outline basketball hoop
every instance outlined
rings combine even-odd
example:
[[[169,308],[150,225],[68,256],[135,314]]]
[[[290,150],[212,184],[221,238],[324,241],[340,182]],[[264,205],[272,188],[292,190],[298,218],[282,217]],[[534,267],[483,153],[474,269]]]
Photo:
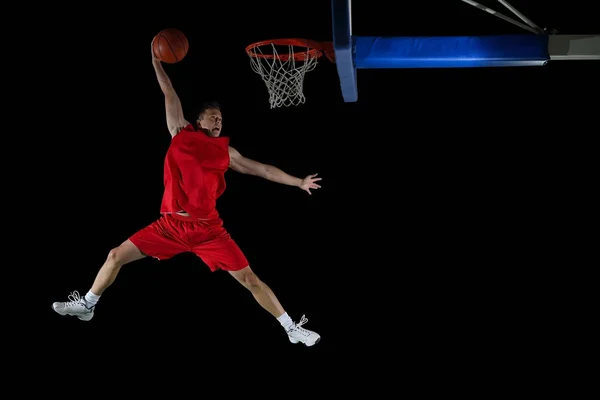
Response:
[[[260,75],[267,87],[269,95],[270,108],[295,106],[304,103],[303,85],[306,72],[312,71],[316,67],[318,59],[324,55],[328,58],[330,62],[336,62],[333,47],[333,42],[320,42],[304,39],[275,39],[252,43],[246,47],[246,53],[248,54],[253,71]]]

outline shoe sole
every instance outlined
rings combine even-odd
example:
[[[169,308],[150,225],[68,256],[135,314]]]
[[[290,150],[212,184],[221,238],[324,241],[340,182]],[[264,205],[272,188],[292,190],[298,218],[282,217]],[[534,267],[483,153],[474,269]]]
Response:
[[[53,306],[51,306],[52,310],[58,314],[59,315],[63,317],[76,317],[75,315],[65,314],[61,314],[57,311],[55,310]],[[79,320],[87,322],[91,320],[93,318],[93,314],[91,318],[86,319],[79,317],[77,317]]]
[[[321,338],[319,337],[314,343],[308,344],[298,341],[291,341],[291,343],[295,344],[302,343],[307,347],[311,347],[319,343]]]

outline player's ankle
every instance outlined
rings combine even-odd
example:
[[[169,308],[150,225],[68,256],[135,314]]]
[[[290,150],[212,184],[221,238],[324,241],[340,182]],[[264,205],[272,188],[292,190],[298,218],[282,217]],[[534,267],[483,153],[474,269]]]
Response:
[[[288,312],[284,312],[281,316],[277,317],[277,319],[285,330],[289,330],[294,324],[293,320],[291,318],[287,313]]]
[[[86,304],[86,308],[90,309],[94,307],[100,299],[100,295],[98,295],[94,294],[91,290],[89,291],[88,291],[84,298],[84,300]]]

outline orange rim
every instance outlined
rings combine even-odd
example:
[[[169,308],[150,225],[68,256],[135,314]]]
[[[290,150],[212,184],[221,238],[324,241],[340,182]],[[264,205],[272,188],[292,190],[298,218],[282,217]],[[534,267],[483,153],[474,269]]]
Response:
[[[278,55],[258,53],[254,50],[262,46],[268,45],[291,46],[303,47],[307,50],[295,52],[294,50],[293,58],[297,61],[301,61],[307,58],[318,58],[322,56],[324,51],[326,53],[327,57],[331,59],[330,55],[334,51],[328,42],[322,43],[306,39],[291,38],[287,39],[276,39],[268,40],[252,43],[246,47],[246,51],[249,56],[254,58],[273,59],[277,58],[282,61],[286,61],[290,58],[290,54],[278,54]]]

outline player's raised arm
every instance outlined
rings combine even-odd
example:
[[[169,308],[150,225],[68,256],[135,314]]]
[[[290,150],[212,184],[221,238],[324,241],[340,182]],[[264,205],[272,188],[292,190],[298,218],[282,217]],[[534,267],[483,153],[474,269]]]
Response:
[[[168,128],[171,135],[173,137],[184,127],[189,124],[184,117],[182,106],[179,98],[174,88],[173,87],[170,79],[164,70],[160,60],[156,56],[151,45],[152,62],[161,89],[165,97],[166,119]]]

